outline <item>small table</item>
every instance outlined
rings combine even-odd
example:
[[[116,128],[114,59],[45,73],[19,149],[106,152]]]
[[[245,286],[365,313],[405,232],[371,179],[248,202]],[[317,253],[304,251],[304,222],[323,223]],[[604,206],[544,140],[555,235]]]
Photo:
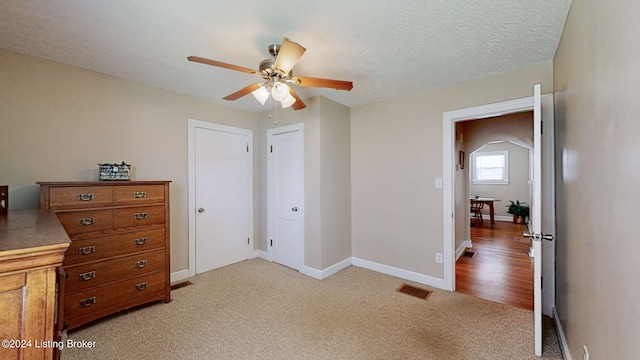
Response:
[[[485,197],[471,197],[470,200],[472,200],[486,204],[489,208],[490,222],[491,227],[495,226],[494,213],[494,202],[501,201],[500,199],[491,198]]]

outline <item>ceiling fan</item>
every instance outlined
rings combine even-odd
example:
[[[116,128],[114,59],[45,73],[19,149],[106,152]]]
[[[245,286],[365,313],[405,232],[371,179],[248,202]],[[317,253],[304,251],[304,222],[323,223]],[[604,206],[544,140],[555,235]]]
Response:
[[[292,107],[295,111],[307,107],[288,84],[292,84],[305,87],[328,88],[350,91],[353,87],[352,82],[348,81],[326,79],[297,76],[293,76],[292,69],[307,49],[296,43],[284,38],[281,45],[275,44],[268,45],[268,49],[273,58],[264,60],[260,63],[258,71],[243,67],[196,56],[189,56],[187,60],[256,75],[262,77],[265,81],[252,84],[223,98],[227,100],[236,100],[250,93],[252,93],[263,106],[270,94],[275,101],[280,101],[283,108]]]

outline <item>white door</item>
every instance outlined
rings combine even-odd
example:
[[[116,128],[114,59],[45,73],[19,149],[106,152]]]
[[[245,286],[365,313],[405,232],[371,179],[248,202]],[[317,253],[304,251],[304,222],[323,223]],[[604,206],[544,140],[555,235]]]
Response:
[[[252,227],[252,200],[253,192],[251,138],[251,131],[214,124],[201,122],[192,129],[194,192],[191,212],[194,218],[195,246],[195,273],[201,273],[231,264],[249,258],[251,249]]]
[[[542,149],[541,137],[542,133],[542,119],[541,96],[540,83],[534,86],[534,92],[533,119],[534,123],[533,130],[533,177],[532,192],[532,201],[530,209],[529,233],[524,235],[532,238],[532,244],[534,259],[534,321],[535,353],[538,357],[542,355],[542,248],[541,244],[542,234]]]
[[[452,216],[443,216],[444,244],[444,252],[449,255],[444,258],[444,280],[442,288],[455,291],[455,231],[454,211],[455,207],[454,186],[454,138],[456,122],[533,110],[534,114],[534,152],[532,162],[533,173],[532,194],[530,217],[530,231],[527,235],[533,236],[532,251],[534,255],[534,316],[535,354],[542,355],[542,313],[550,314],[555,302],[554,280],[555,276],[555,246],[552,235],[542,235],[542,228],[552,234],[555,230],[555,209],[553,137],[553,95],[540,96],[540,84],[534,86],[534,96],[520,99],[447,112],[443,113],[443,144],[444,148],[443,165],[443,181],[444,213]],[[542,291],[542,274],[544,274],[544,295]],[[544,125],[544,140],[542,136],[542,125]],[[550,240],[541,245],[542,239]],[[540,121],[544,115],[544,124]],[[540,108],[542,100],[544,107]]]
[[[547,94],[542,96],[542,155],[542,166],[541,170],[542,176],[542,204],[541,208],[542,214],[541,223],[542,229],[545,233],[556,235],[555,200],[555,158],[554,111],[553,94]],[[555,239],[548,236],[542,242],[542,314],[549,316],[553,316],[553,310],[555,306]]]
[[[267,163],[268,169],[268,250],[271,260],[299,271],[304,261],[304,214],[303,191],[303,124],[297,124],[268,130],[267,134],[268,140],[268,159]]]

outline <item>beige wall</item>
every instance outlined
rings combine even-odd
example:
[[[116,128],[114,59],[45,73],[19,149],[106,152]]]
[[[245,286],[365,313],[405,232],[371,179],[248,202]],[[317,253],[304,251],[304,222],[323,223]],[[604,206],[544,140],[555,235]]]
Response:
[[[483,145],[490,141],[513,141],[526,147],[533,148],[533,113],[529,111],[520,113],[505,115],[497,117],[462,122],[464,135],[463,141],[465,148],[469,154]]]
[[[304,180],[305,254],[304,265],[317,270],[322,270],[351,256],[350,137],[350,112],[349,108],[322,97],[303,100],[307,106],[304,110],[293,111],[277,108],[258,113],[258,152],[260,175],[260,208],[259,249],[267,252],[267,130],[280,126],[302,123],[304,127]]]
[[[429,90],[355,108],[351,110],[352,178],[352,252],[354,257],[442,279],[444,275],[443,265],[435,262],[435,252],[443,252],[443,191],[434,187],[434,179],[442,178],[443,112],[530,96],[534,83],[542,83],[543,94],[552,90],[552,64],[549,62],[509,72]]]
[[[458,154],[458,159],[453,161],[459,162],[459,151],[465,151],[464,166],[462,169],[458,166],[454,166],[455,171],[454,178],[454,209],[455,215],[454,244],[456,252],[462,246],[463,242],[470,240],[470,203],[467,199],[469,198],[468,186],[469,180],[469,153],[465,146],[464,122],[455,122],[455,131],[454,154]]]
[[[636,18],[640,11],[640,2],[629,0],[610,2],[585,0],[573,2],[554,63],[556,112],[557,264],[557,307],[572,357],[582,359],[582,346],[587,345],[592,359],[634,359],[638,357],[636,340],[640,331],[640,270],[637,259],[640,249],[637,233],[640,174],[640,120],[640,102],[637,88],[640,77],[640,43],[638,36],[640,25]]]
[[[341,261],[351,257],[351,157],[350,108],[321,97],[320,102],[320,164],[321,182],[320,186],[321,196],[321,218],[322,260],[320,269],[324,269]]]
[[[38,208],[38,188],[35,181],[98,180],[98,163],[125,161],[133,165],[133,180],[171,180],[171,272],[188,268],[188,216],[187,212],[188,192],[187,119],[191,118],[253,130],[255,142],[256,115],[172,92],[135,83],[80,68],[18,54],[0,49],[0,183],[10,185],[10,204],[13,209]]]

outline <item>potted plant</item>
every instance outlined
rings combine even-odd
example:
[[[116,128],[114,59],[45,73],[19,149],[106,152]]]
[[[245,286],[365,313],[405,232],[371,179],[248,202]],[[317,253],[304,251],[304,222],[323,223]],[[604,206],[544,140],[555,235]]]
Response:
[[[510,204],[506,206],[507,208],[507,213],[512,214],[513,216],[513,222],[520,224],[525,223],[526,218],[529,216],[529,207],[526,203],[522,202],[522,203],[517,200],[515,202],[510,200]]]

